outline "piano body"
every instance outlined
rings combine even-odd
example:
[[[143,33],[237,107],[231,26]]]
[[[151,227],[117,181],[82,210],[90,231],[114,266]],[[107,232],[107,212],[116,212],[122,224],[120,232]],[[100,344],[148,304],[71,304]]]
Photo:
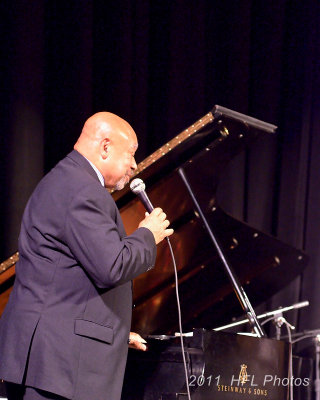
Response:
[[[185,353],[189,380],[189,387],[192,400],[233,400],[239,398],[246,400],[253,398],[275,400],[287,400],[288,385],[286,385],[289,373],[289,345],[282,341],[276,341],[271,339],[251,337],[229,333],[200,329],[193,329],[192,336],[184,338]],[[155,337],[148,340],[149,351],[142,353],[130,349],[121,400],[171,400],[176,399],[187,400],[187,394],[181,348],[178,338],[168,337],[159,339]],[[300,398],[295,396],[296,400]]]
[[[222,210],[217,203],[216,194],[220,173],[233,158],[262,134],[273,135],[276,127],[216,105],[212,111],[197,121],[150,156],[140,164],[135,175],[144,180],[151,203],[164,209],[175,231],[174,235],[170,238],[175,254],[179,275],[179,286],[184,330],[195,328],[212,328],[229,321],[231,317],[241,314],[242,311],[221,262],[190,196],[179,174],[179,169],[183,168],[184,173],[211,228],[219,239],[220,245],[252,302],[257,305],[278,291],[296,277],[303,269],[307,261],[306,254],[233,218]],[[158,247],[158,254],[155,268],[134,280],[134,296],[133,329],[144,334],[164,333],[169,334],[177,331],[177,317],[173,268],[168,246],[164,240]],[[145,210],[139,200],[130,191],[128,187],[114,194],[128,233],[132,232],[143,217]]]
[[[176,233],[170,238],[177,262],[183,327],[184,331],[190,331],[194,328],[199,328],[206,340],[211,337],[211,331],[206,331],[230,321],[231,317],[241,315],[242,311],[224,270],[220,259],[212,244],[207,232],[182,179],[179,170],[183,171],[194,194],[211,228],[219,240],[222,249],[254,305],[261,303],[286,285],[300,273],[306,265],[307,257],[303,252],[281,242],[272,236],[265,234],[225,213],[217,204],[216,194],[220,173],[228,163],[233,158],[261,135],[273,135],[277,127],[216,105],[212,110],[140,163],[135,175],[144,180],[151,202],[156,206],[163,207]],[[133,283],[134,303],[132,329],[144,336],[160,334],[171,335],[178,330],[178,318],[175,294],[174,273],[169,248],[164,240],[158,247],[158,255],[154,269],[136,278]],[[119,208],[128,234],[135,230],[145,212],[143,206],[127,187],[121,191],[112,193]],[[14,266],[19,257],[17,253],[0,265],[0,312],[2,312],[8,297],[14,277]],[[205,357],[206,345],[198,357]],[[282,345],[282,352],[286,351]]]

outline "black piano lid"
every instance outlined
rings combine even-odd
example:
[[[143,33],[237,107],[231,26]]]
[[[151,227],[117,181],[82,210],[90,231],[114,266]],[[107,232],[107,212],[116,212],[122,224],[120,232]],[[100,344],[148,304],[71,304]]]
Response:
[[[228,162],[260,136],[273,134],[277,130],[275,126],[219,106],[215,106],[212,111],[201,118],[138,165],[137,176],[147,182],[147,192],[153,204],[164,209],[175,230],[175,234],[171,238],[177,260],[184,331],[197,327],[212,328],[230,321],[232,317],[241,315],[242,311],[230,284],[226,277],[220,261],[196,213],[192,202],[176,169],[182,166],[187,174],[201,207],[220,241],[224,251],[254,306],[265,300],[282,288],[300,273],[308,262],[305,254],[273,237],[255,229],[225,213],[216,202],[216,192],[221,172]],[[177,316],[174,285],[173,270],[169,252],[165,242],[158,244],[158,254],[155,268],[134,280],[134,302],[136,306],[133,313],[133,329],[144,334],[168,334],[177,330]],[[127,188],[119,192],[113,194],[117,202],[128,234],[134,230],[144,215],[144,210],[138,199]]]

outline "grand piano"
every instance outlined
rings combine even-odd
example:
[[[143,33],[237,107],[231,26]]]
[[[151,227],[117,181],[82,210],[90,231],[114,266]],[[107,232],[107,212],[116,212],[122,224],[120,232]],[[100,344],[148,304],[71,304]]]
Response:
[[[302,272],[307,263],[307,256],[302,252],[228,215],[218,204],[216,196],[220,173],[234,157],[262,135],[274,135],[276,126],[216,105],[213,109],[140,163],[135,174],[145,182],[151,203],[164,209],[175,231],[171,241],[177,263],[183,327],[185,332],[194,330],[195,336],[202,339],[190,339],[192,352],[201,358],[197,352],[205,353],[210,343],[221,339],[211,334],[211,329],[229,321],[233,317],[243,313],[219,255],[214,247],[193,200],[181,176],[182,170],[187,179],[189,187],[197,201],[226,258],[254,306],[262,302],[281,289]],[[158,255],[154,269],[136,278],[133,283],[134,303],[132,329],[143,336],[152,338],[163,335],[170,338],[178,329],[178,322],[173,267],[168,245],[164,240],[158,247]],[[139,222],[144,217],[145,209],[137,197],[127,188],[112,194],[118,206],[128,234],[135,230]],[[14,266],[20,255],[16,253],[0,264],[0,313],[6,304],[14,278]],[[174,340],[164,346],[151,339],[150,350],[158,352],[176,345]],[[283,358],[288,349],[281,345],[282,364],[287,366],[287,358]],[[160,394],[153,399],[170,399],[170,394]],[[205,343],[207,347],[192,345],[193,341]],[[172,398],[179,398],[177,392],[173,391]],[[279,399],[286,395],[279,394],[274,397]],[[124,398],[135,399],[132,394]],[[154,398],[141,395],[141,399]]]
[[[276,127],[216,105],[212,111],[201,118],[139,164],[136,176],[144,180],[151,203],[164,209],[176,232],[171,238],[179,273],[179,285],[184,329],[201,328],[211,328],[225,322],[229,322],[231,317],[239,315],[242,311],[218,255],[213,246],[207,231],[181,178],[179,171],[182,167],[197,200],[211,228],[219,240],[222,249],[251,300],[256,305],[267,299],[296,277],[303,269],[307,261],[306,254],[233,218],[222,210],[217,203],[216,196],[220,172],[224,170],[229,161],[262,135],[274,135]],[[133,329],[143,334],[162,333],[171,333],[177,331],[177,315],[175,299],[174,276],[168,245],[164,242],[159,245],[157,260],[155,268],[134,280],[134,296]],[[119,207],[128,232],[132,232],[143,217],[145,210],[139,200],[127,188],[120,192],[113,193]]]

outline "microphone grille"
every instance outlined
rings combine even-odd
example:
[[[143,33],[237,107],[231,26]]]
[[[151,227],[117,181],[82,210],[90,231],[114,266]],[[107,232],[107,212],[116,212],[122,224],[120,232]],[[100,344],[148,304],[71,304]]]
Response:
[[[135,179],[131,181],[130,186],[131,191],[135,194],[138,194],[144,191],[145,191],[145,184],[142,179],[138,178],[135,178]]]

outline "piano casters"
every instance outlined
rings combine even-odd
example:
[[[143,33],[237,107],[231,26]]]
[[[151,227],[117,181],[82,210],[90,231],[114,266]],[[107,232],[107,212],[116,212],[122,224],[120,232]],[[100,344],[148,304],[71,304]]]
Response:
[[[231,266],[227,260],[216,237],[213,232],[205,216],[202,211],[200,206],[196,198],[188,181],[183,168],[179,168],[178,171],[187,190],[188,191],[196,209],[204,225],[224,267],[226,273],[231,283],[239,301],[243,309],[247,316],[250,325],[252,329],[255,333],[257,337],[264,337],[266,336],[258,320],[251,304],[245,292],[238,279],[233,271]]]

